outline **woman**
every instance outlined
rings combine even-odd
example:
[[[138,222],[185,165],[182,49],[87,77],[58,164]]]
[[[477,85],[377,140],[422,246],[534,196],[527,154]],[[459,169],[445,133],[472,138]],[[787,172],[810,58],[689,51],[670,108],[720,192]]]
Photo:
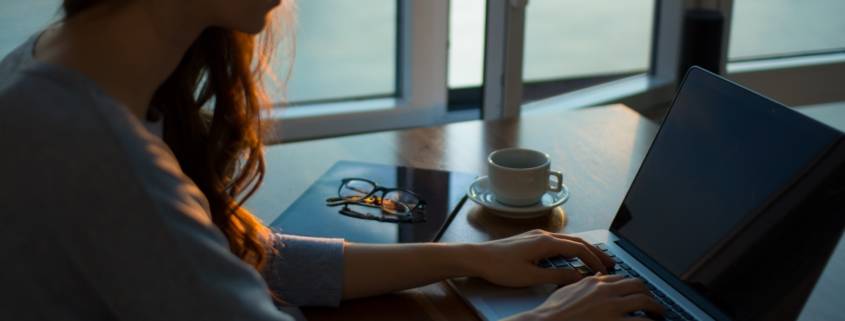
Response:
[[[64,0],[65,19],[29,39],[0,63],[2,168],[8,169],[2,209],[0,314],[15,320],[48,319],[95,320],[288,320],[272,303],[299,305],[337,305],[340,300],[375,295],[426,284],[454,276],[475,276],[503,286],[525,286],[544,283],[573,284],[562,288],[538,309],[514,316],[512,320],[616,320],[635,310],[661,311],[640,281],[604,275],[580,279],[573,271],[538,269],[536,260],[557,255],[578,256],[595,270],[604,272],[614,261],[578,238],[537,231],[483,244],[447,244],[372,245],[348,243],[342,240],[295,237],[272,233],[241,204],[259,186],[263,174],[261,108],[267,106],[260,77],[269,56],[255,51],[273,46],[259,41],[256,35],[265,29],[277,0]]]

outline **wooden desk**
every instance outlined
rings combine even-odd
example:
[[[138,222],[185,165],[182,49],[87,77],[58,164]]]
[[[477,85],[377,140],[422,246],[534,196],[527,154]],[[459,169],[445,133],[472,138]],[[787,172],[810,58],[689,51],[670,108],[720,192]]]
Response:
[[[270,146],[267,150],[268,170],[264,186],[247,205],[270,223],[316,179],[338,160],[351,160],[468,172],[482,174],[486,172],[486,155],[496,149],[515,146],[537,149],[549,153],[552,159],[552,168],[562,170],[573,197],[563,206],[563,210],[548,218],[522,222],[501,219],[487,215],[472,202],[468,202],[444,234],[443,242],[473,242],[502,237],[537,227],[571,233],[608,227],[657,130],[656,124],[621,104],[570,112],[525,116],[520,119],[489,122],[473,121],[437,127],[377,133]],[[339,309],[319,308],[305,308],[304,313],[311,320],[478,320],[474,313],[442,282],[390,295],[344,302]],[[839,296],[845,290],[841,286],[829,293]]]

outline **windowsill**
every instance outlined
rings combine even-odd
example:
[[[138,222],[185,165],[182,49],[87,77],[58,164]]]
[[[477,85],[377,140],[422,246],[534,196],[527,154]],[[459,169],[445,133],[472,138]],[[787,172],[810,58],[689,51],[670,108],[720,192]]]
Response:
[[[728,74],[733,74],[751,72],[766,70],[803,67],[828,64],[845,63],[845,53],[832,53],[825,54],[802,56],[774,58],[739,62],[729,62],[726,67]]]
[[[378,98],[314,104],[291,106],[285,106],[275,105],[270,116],[275,120],[286,119],[298,119],[312,117],[326,116],[340,114],[369,112],[386,110],[396,108],[399,103],[398,99],[392,98]]]
[[[446,112],[446,107],[429,106],[415,107],[403,106],[404,100],[393,98],[374,98],[368,99],[334,102],[274,108],[270,113],[270,120],[274,129],[272,135],[265,138],[265,143],[271,144],[325,138],[347,135],[368,133],[378,131],[433,126],[446,123],[476,119],[481,116],[478,109]]]
[[[663,87],[669,84],[662,82],[647,74],[640,74],[571,92],[525,104],[522,106],[523,113],[534,113],[552,111],[568,110],[607,104],[617,102],[646,93],[651,90]]]

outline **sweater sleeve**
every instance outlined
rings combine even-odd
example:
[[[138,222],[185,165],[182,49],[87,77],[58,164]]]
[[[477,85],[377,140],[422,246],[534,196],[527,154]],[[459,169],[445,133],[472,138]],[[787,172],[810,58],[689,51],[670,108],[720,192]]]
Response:
[[[274,252],[264,272],[264,277],[270,288],[284,303],[297,306],[337,306],[342,299],[343,277],[344,241],[340,239],[319,238],[279,234],[274,234]]]

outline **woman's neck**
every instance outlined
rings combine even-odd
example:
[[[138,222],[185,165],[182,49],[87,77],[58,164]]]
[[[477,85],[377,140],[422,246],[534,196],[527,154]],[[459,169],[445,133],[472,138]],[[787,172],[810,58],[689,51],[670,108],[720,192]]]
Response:
[[[101,6],[84,11],[43,34],[36,45],[35,56],[37,60],[58,64],[81,72],[92,79],[108,94],[128,107],[130,111],[140,119],[144,118],[155,90],[161,85],[178,65],[186,51],[206,26],[197,14],[194,21],[184,18],[193,16],[180,12],[176,1],[133,1],[123,5]]]

